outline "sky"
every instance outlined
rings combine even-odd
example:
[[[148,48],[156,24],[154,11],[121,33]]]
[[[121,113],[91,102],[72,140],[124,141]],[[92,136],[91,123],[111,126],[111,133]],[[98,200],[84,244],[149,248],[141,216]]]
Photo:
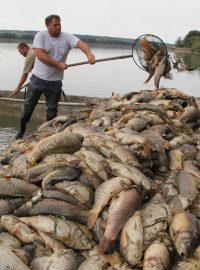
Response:
[[[141,35],[147,33],[156,35],[161,38],[164,42],[174,43],[178,37],[184,37],[190,30],[200,30],[200,0],[111,0],[37,0],[33,1],[23,0],[7,0],[0,3],[0,30],[31,30],[40,31],[46,29],[44,22],[45,17],[51,14],[57,14],[61,16],[62,31],[77,34],[84,34],[102,36],[120,37],[127,38],[136,38]]]

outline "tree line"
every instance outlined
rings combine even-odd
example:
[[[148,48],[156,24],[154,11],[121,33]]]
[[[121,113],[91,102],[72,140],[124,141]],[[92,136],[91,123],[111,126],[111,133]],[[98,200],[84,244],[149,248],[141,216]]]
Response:
[[[117,45],[122,46],[129,46],[133,43],[134,39],[124,38],[120,38],[103,36],[83,35],[76,34],[76,36],[83,40],[84,41],[91,44]],[[32,43],[35,35],[38,32],[36,31],[21,31],[17,30],[17,31],[12,30],[8,31],[4,30],[0,30],[0,42],[20,42],[24,41],[25,42]]]
[[[189,32],[188,33],[184,38],[178,37],[178,38],[175,43],[176,47],[183,48],[187,48],[194,52],[200,52],[200,31],[196,30],[193,30]]]

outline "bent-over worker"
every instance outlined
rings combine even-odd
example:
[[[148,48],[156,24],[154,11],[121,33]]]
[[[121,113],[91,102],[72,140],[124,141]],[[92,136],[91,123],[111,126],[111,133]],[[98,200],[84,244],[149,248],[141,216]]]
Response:
[[[20,91],[23,85],[26,81],[30,72],[32,71],[34,65],[35,59],[36,57],[35,52],[32,48],[31,49],[27,43],[22,42],[20,43],[19,43],[17,47],[18,51],[25,59],[24,65],[23,72],[21,76],[18,84],[14,91],[13,91],[9,97],[11,97],[18,94]]]

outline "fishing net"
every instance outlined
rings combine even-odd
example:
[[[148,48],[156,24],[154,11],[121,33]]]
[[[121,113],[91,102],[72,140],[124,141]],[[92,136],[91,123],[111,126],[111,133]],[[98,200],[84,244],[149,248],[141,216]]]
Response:
[[[167,48],[164,42],[158,37],[154,35],[150,34],[146,34],[139,36],[134,42],[132,48],[133,59],[136,64],[139,68],[144,70],[147,71],[149,70],[150,63],[152,58],[156,53],[160,51],[163,56],[168,56],[168,53]]]

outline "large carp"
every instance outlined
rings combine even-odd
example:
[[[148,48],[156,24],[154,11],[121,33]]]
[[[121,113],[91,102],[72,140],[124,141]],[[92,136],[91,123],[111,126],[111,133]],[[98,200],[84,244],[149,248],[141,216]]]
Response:
[[[66,153],[71,154],[77,151],[81,148],[83,140],[84,139],[82,135],[73,133],[68,133],[62,132],[60,133],[54,134],[51,136],[43,139],[38,143],[36,145],[33,149],[33,150],[28,153],[27,152],[26,158],[27,162],[31,165],[32,165],[46,156],[52,153]]]

